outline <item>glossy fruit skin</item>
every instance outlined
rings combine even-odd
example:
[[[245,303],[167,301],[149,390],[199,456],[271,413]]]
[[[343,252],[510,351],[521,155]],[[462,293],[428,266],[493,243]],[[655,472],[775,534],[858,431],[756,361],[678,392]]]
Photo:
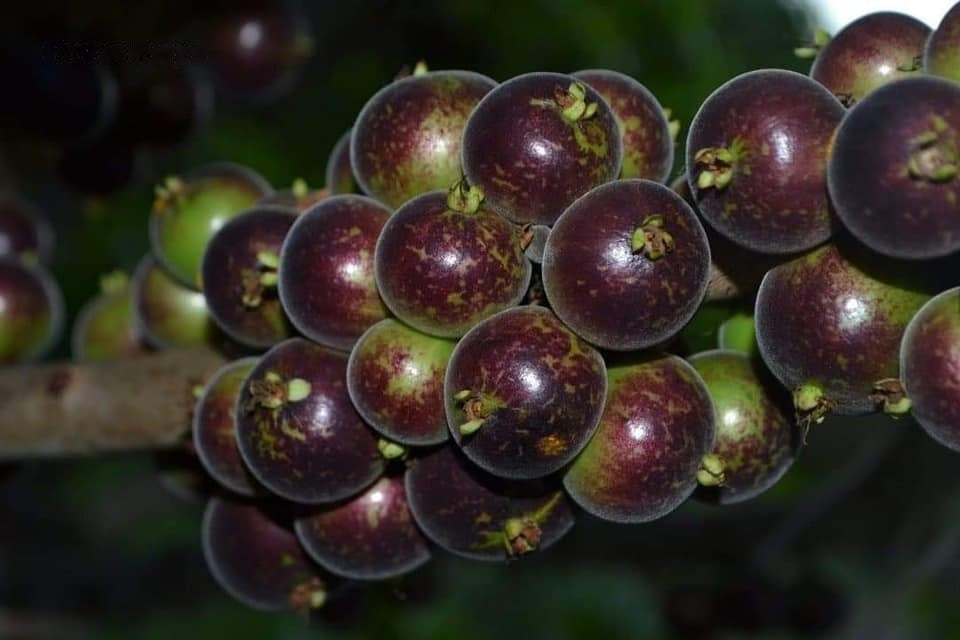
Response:
[[[211,477],[220,485],[238,495],[253,497],[264,493],[247,468],[240,455],[237,443],[235,426],[236,418],[236,406],[241,386],[258,361],[256,356],[230,361],[213,374],[208,380],[193,412],[192,425],[193,442],[198,458]]]
[[[954,4],[943,17],[937,28],[928,37],[924,47],[923,60],[923,72],[929,74],[946,78],[960,83],[960,4]]]
[[[692,209],[677,195],[664,185],[648,180],[618,180],[597,187],[574,202],[558,219],[546,241],[542,266],[544,291],[552,309],[563,322],[585,340],[601,348],[618,351],[636,350],[658,344],[676,334],[693,316],[705,293],[710,269],[710,248],[703,228]],[[633,234],[658,215],[662,223],[658,228],[672,236],[673,249],[659,256],[632,249]]]
[[[586,444],[596,428],[603,406],[606,389],[606,378],[603,360],[599,353],[575,335],[547,308],[524,305],[503,311],[479,323],[458,342],[448,364],[444,385],[444,399],[447,421],[454,441],[471,461],[489,473],[510,479],[530,479],[543,477],[560,469],[574,458]],[[473,434],[462,435],[461,426],[480,416],[484,423]],[[469,399],[476,398],[482,406],[473,416],[467,402],[457,398],[466,391]]]
[[[350,147],[350,159],[354,177],[363,192],[395,209],[411,198],[430,191],[448,189],[461,178],[460,157],[462,135],[466,121],[477,104],[497,83],[490,78],[474,72],[454,70],[441,70],[403,77],[385,86],[370,98],[360,112],[352,128]]]
[[[903,13],[881,11],[865,15],[851,22],[832,37],[818,53],[812,64],[809,75],[835,95],[848,107],[862,99],[873,90],[893,80],[921,73],[921,61],[925,44],[931,30],[925,23]]]
[[[224,332],[236,341],[255,349],[265,349],[293,335],[293,328],[287,318],[279,298],[276,285],[264,286],[259,284],[266,268],[258,257],[262,252],[278,257],[285,237],[297,218],[295,211],[284,207],[259,205],[228,220],[211,237],[206,247],[201,265],[201,279],[204,297],[211,317]]]
[[[649,89],[632,77],[614,70],[604,69],[589,69],[571,73],[573,77],[585,82],[599,93],[612,109],[618,123],[622,141],[622,165],[619,177],[623,179],[643,178],[663,183],[668,179],[674,163],[674,141],[670,132],[669,120],[658,100]]]
[[[676,508],[692,494],[697,485],[697,473],[704,455],[712,451],[715,435],[715,422],[713,405],[705,384],[694,368],[678,356],[652,353],[648,354],[632,354],[608,368],[608,389],[605,408],[599,427],[587,446],[563,475],[563,484],[570,498],[586,511],[602,519],[624,523],[647,522],[664,516]]]
[[[711,350],[692,355],[687,360],[697,370],[707,387],[715,410],[716,438],[711,452],[723,462],[723,483],[716,487],[699,487],[694,496],[708,502],[731,504],[754,498],[772,487],[788,470],[794,462],[802,438],[794,420],[790,396],[758,361],[741,352],[722,350]]]
[[[93,297],[82,307],[74,321],[71,336],[71,350],[74,361],[99,361],[112,358],[130,357],[146,353],[149,349],[139,331],[134,305],[132,288],[129,283],[116,291],[102,292]]]
[[[338,195],[325,199],[299,217],[289,231],[280,251],[278,292],[282,305],[294,327],[310,340],[347,352],[367,328],[388,316],[389,312],[380,297],[374,275],[374,256],[377,240],[391,212],[384,205],[368,197],[356,195]]]
[[[48,264],[53,257],[54,243],[54,235],[50,223],[37,206],[17,194],[7,191],[0,191],[0,257],[15,256],[25,259],[35,259],[44,264]]]
[[[960,218],[957,214],[957,199],[960,194],[960,174],[955,172],[960,156],[960,84],[927,75],[892,81],[875,90],[852,109],[837,130],[828,172],[828,186],[838,217],[856,238],[879,253],[896,258],[927,259],[944,256],[960,249]],[[954,174],[944,179],[929,178],[914,171],[937,171],[938,162],[953,163]],[[916,170],[911,167],[911,161],[927,162],[933,163]],[[923,154],[943,154],[938,157]]]
[[[63,329],[65,314],[63,296],[59,286],[44,266],[38,265],[27,265],[15,257],[0,257],[0,365],[34,362],[42,358],[53,348]]]
[[[788,390],[794,391],[805,383],[819,387],[835,413],[852,415],[868,413],[879,408],[872,385],[883,379],[898,378],[898,350],[902,334],[911,317],[931,296],[917,270],[856,248],[852,243],[825,245],[770,270],[763,279],[757,293],[754,316],[758,346],[762,357],[769,369]]]
[[[407,504],[403,476],[384,477],[360,495],[343,504],[314,511],[298,518],[295,522],[296,535],[308,554],[325,569],[336,575],[353,580],[385,580],[401,576],[417,569],[430,559],[431,553],[427,541],[414,522]]]
[[[378,437],[362,420],[350,402],[345,383],[347,356],[341,352],[298,338],[291,338],[276,345],[263,355],[242,386],[237,406],[236,436],[241,456],[257,481],[272,492],[291,501],[307,504],[328,503],[355,495],[375,481],[383,471],[386,462],[377,449]],[[284,401],[275,409],[257,399],[256,390],[250,383],[265,383],[271,371],[284,384],[299,378],[310,384],[309,395],[300,401]]]
[[[502,83],[485,96],[472,113],[463,132],[462,166],[469,183],[483,188],[488,206],[514,222],[551,225],[574,200],[592,188],[616,178],[621,170],[623,148],[615,116],[603,98],[589,86],[585,86],[586,104],[596,104],[596,113],[571,123],[566,121],[556,106],[557,97],[578,81],[570,75],[538,72],[519,75]]]
[[[809,249],[828,240],[836,228],[825,188],[827,162],[832,136],[846,112],[842,104],[820,85],[800,73],[779,69],[760,69],[738,75],[717,88],[701,105],[690,126],[686,144],[686,173],[692,196],[702,216],[716,231],[739,246],[762,253],[785,254]],[[705,167],[697,161],[698,153],[709,148],[725,148],[733,153],[733,175],[726,187],[699,185]]]
[[[442,443],[449,438],[443,399],[443,385],[447,365],[455,345],[454,341],[424,334],[394,319],[387,318],[370,327],[360,338],[351,351],[347,368],[347,387],[350,398],[358,412],[368,424],[391,441],[410,446],[424,446]]]
[[[922,307],[910,321],[904,333],[900,349],[900,372],[907,394],[912,403],[911,413],[918,423],[934,440],[955,451],[960,451],[960,286],[939,293]]]
[[[444,446],[412,461],[405,477],[406,496],[411,513],[424,534],[439,547],[457,555],[476,560],[502,562],[523,553],[510,548],[505,532],[507,520],[528,518],[536,521],[540,537],[534,549],[542,552],[566,534],[576,522],[573,507],[561,488],[539,481],[508,481],[486,474],[471,463],[454,447]]]
[[[350,158],[350,144],[353,129],[351,127],[338,138],[329,155],[325,169],[325,187],[331,195],[357,193],[361,190],[354,176]]]
[[[473,213],[455,211],[448,207],[446,191],[433,191],[410,200],[395,212],[386,223],[376,245],[375,270],[377,285],[384,302],[399,319],[423,332],[443,337],[460,337],[480,321],[520,302],[529,283],[531,266],[522,251],[520,229],[483,204]]]

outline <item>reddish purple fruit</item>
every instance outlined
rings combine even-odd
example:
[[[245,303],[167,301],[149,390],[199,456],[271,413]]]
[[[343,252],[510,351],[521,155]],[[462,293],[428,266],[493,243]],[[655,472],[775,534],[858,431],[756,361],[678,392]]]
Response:
[[[551,307],[563,322],[586,341],[605,349],[621,351],[642,349],[662,342],[679,332],[695,313],[706,289],[710,267],[710,248],[703,228],[690,206],[666,186],[647,180],[618,180],[593,189],[575,202],[560,216],[546,240],[542,268],[544,290]]]
[[[370,198],[356,195],[341,195],[328,197],[299,217],[290,230],[280,252],[278,289],[281,302],[292,324],[304,335],[312,340],[337,349],[348,351],[367,328],[388,316],[388,311],[380,297],[374,275],[374,253],[378,238],[391,212],[382,204]]]
[[[547,308],[524,305],[500,312],[477,325],[458,342],[448,364],[444,388],[446,417],[454,440],[470,460],[488,472],[504,478],[527,479],[543,477],[563,467],[584,447],[597,426],[603,406],[606,387],[606,374],[603,360],[599,353],[575,335]]]
[[[622,161],[622,143],[616,117],[606,101],[593,89],[570,75],[539,72],[520,75],[499,85],[484,97],[468,120],[463,133],[462,164],[467,180],[482,189],[489,206],[505,217],[516,222],[551,225],[574,200],[594,187],[614,179],[619,175]]]
[[[351,165],[356,181],[364,192],[394,209],[415,196],[439,189],[447,189],[461,178],[460,158],[462,133],[468,118],[479,101],[498,84],[493,80],[475,72],[444,70],[419,73],[396,80],[379,90],[363,107],[352,129],[350,148]]]
[[[325,569],[336,575],[355,580],[384,580],[398,577],[417,569],[432,557],[427,542],[414,522],[407,504],[403,476],[382,478],[365,492],[343,504],[318,510],[298,518],[295,523],[296,535],[308,554]]]
[[[923,64],[923,71],[928,74],[946,78],[960,83],[960,3],[956,3],[945,14],[938,26],[929,36],[924,47]]]
[[[609,367],[606,403],[599,427],[587,446],[565,473],[563,483],[570,497],[586,511],[605,520],[627,523],[645,522],[665,516],[688,498],[696,488],[698,471],[705,456],[713,448],[715,433],[714,409],[706,386],[693,367],[681,358],[671,355],[636,356]]]
[[[938,442],[955,451],[960,451],[960,286],[942,292],[925,304],[913,317],[905,330],[900,350],[900,363],[901,375],[907,395],[912,404],[912,415],[926,432]]]
[[[101,291],[81,308],[73,325],[71,336],[71,349],[74,361],[99,361],[112,358],[128,357],[146,353],[149,349],[139,331],[134,305],[132,287],[126,274],[122,272],[115,272],[101,278]]]
[[[384,302],[399,319],[423,332],[443,337],[460,337],[481,320],[519,303],[529,283],[531,266],[524,254],[524,239],[521,229],[506,220],[484,204],[482,192],[475,187],[468,188],[462,182],[448,191],[436,191],[416,197],[397,210],[386,224],[376,245],[375,270],[377,285]]]
[[[0,257],[0,364],[26,363],[41,359],[53,348],[63,329],[65,314],[64,304],[60,287],[47,270],[40,265],[28,265],[13,257]]]
[[[722,84],[701,105],[691,124],[686,146],[686,173],[694,201],[705,220],[722,235],[740,246],[762,253],[781,254],[806,250],[824,242],[832,235],[835,225],[826,191],[826,169],[832,137],[846,110],[827,90],[807,76],[782,69],[763,69],[744,73]]]
[[[52,257],[54,245],[53,231],[46,217],[34,204],[11,192],[0,192],[0,257],[13,256],[28,260],[34,259],[44,264],[48,264]]]
[[[350,143],[352,135],[352,127],[340,136],[330,153],[325,169],[325,189],[332,195],[358,193],[360,189],[354,176],[350,160]]]
[[[897,258],[926,259],[944,256],[960,249],[960,216],[957,211],[960,194],[960,84],[932,76],[919,76],[895,81],[875,90],[851,110],[838,129],[829,165],[828,186],[838,217],[856,238],[879,253]]]
[[[476,560],[503,561],[546,549],[568,532],[576,521],[572,506],[562,490],[539,481],[524,482],[508,481],[484,473],[469,462],[454,447],[446,446],[412,462],[405,476],[406,495],[410,510],[416,522],[427,537],[441,548],[452,553]]]
[[[356,495],[381,475],[386,462],[378,451],[378,438],[357,413],[350,401],[345,382],[347,355],[300,338],[292,338],[276,345],[263,355],[242,386],[237,406],[236,436],[241,455],[256,479],[269,490],[291,501],[310,504],[331,502]]]

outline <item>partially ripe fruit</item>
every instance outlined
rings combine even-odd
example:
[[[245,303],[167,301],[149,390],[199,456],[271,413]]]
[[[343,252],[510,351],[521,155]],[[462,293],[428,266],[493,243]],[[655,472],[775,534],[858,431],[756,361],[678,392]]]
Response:
[[[960,3],[955,3],[943,17],[937,28],[929,36],[924,47],[923,66],[923,71],[928,74],[943,77],[960,83]]]
[[[101,278],[101,291],[85,303],[78,314],[71,332],[71,349],[74,360],[81,361],[98,361],[111,358],[124,357],[145,353],[149,349],[139,331],[134,307],[133,292],[128,276],[124,272],[116,271]]]
[[[8,364],[32,362],[44,357],[53,347],[60,336],[63,329],[65,314],[63,297],[59,286],[47,270],[39,264],[28,265],[13,257],[0,257],[0,364]]]

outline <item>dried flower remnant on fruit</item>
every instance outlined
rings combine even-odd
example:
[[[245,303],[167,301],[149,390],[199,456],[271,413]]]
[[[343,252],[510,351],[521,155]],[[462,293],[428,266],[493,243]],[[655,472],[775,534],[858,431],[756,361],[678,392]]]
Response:
[[[326,603],[327,595],[326,588],[322,580],[316,576],[311,578],[295,586],[292,590],[290,596],[290,604],[293,611],[303,616],[309,616],[310,613],[320,608]]]
[[[902,381],[896,378],[887,378],[875,382],[873,386],[874,392],[872,397],[884,413],[894,418],[902,417],[908,414],[912,406],[911,400],[907,396]]]
[[[796,57],[802,59],[811,59],[816,57],[824,46],[828,43],[832,36],[829,32],[822,28],[817,28],[814,32],[812,42],[804,46],[795,48],[793,51]]]
[[[646,257],[652,260],[658,260],[675,249],[675,242],[673,236],[663,228],[663,215],[653,215],[644,219],[641,224],[634,232],[631,239],[631,249],[634,254],[642,252]]]
[[[706,487],[724,486],[725,482],[725,478],[724,474],[725,466],[724,461],[717,454],[711,453],[704,456],[696,476],[699,485]]]
[[[712,187],[719,190],[724,189],[732,181],[739,153],[742,151],[742,144],[739,140],[735,140],[729,149],[724,147],[706,148],[701,149],[694,155],[694,162],[701,171],[697,179],[698,188],[704,189]]]
[[[258,405],[271,410],[278,410],[288,403],[299,402],[310,396],[311,386],[309,382],[301,378],[294,378],[284,381],[280,375],[274,372],[267,372],[262,379],[250,381],[250,397],[247,412],[253,412]]]
[[[806,437],[812,424],[819,424],[823,422],[827,415],[835,408],[835,404],[826,397],[820,387],[814,384],[802,384],[794,391],[793,396],[795,411],[795,417],[797,424],[803,428],[803,442],[806,443]]]
[[[483,540],[477,547],[478,549],[502,545],[509,561],[537,550],[540,545],[543,533],[540,525],[548,518],[562,497],[564,492],[558,491],[536,511],[519,515],[506,519],[501,530],[480,532]]]
[[[557,110],[566,122],[572,124],[593,117],[597,110],[597,102],[586,102],[586,88],[584,84],[574,81],[565,89],[559,86],[555,88],[553,100],[536,98],[529,100],[532,106],[551,108]]]
[[[378,442],[378,450],[383,457],[388,460],[398,459],[402,460],[406,458],[408,452],[407,448],[400,444],[386,439],[387,438],[380,438]]]
[[[155,198],[153,204],[153,212],[158,213],[162,212],[173,206],[182,203],[186,196],[186,188],[182,179],[175,176],[171,176],[166,178],[162,184],[155,187]]]
[[[957,148],[956,137],[945,120],[938,116],[933,116],[931,129],[924,132],[912,141],[913,149],[908,160],[907,169],[910,176],[915,179],[938,183],[949,181],[957,175],[960,159]]]
[[[245,307],[256,308],[263,302],[263,295],[267,289],[273,289],[277,287],[279,257],[274,253],[265,251],[257,252],[257,269],[242,269],[242,302]]]

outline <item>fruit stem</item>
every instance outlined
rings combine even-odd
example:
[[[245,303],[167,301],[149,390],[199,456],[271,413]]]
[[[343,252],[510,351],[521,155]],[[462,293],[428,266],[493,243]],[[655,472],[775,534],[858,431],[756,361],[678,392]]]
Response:
[[[657,260],[675,249],[675,242],[671,234],[663,229],[663,217],[659,215],[652,215],[643,220],[640,227],[636,228],[631,237],[631,249],[634,254],[642,252],[648,259]]]
[[[542,530],[540,526],[548,517],[563,496],[562,492],[558,491],[543,505],[534,512],[507,519],[503,526],[504,543],[508,557],[513,557],[525,554],[535,550],[539,546],[542,536]]]
[[[725,482],[725,463],[716,453],[711,453],[704,456],[702,460],[696,476],[699,484],[705,487],[723,486]]]

